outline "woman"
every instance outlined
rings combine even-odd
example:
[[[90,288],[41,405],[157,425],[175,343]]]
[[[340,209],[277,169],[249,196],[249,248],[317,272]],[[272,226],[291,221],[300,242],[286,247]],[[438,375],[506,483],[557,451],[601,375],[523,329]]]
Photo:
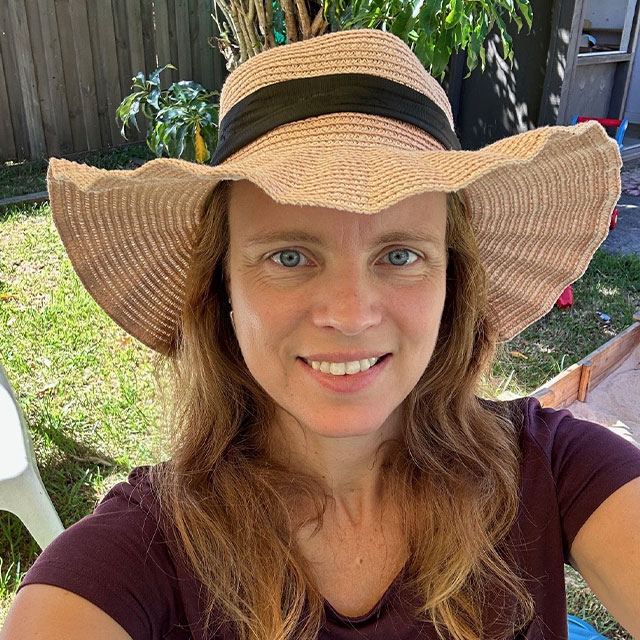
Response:
[[[504,140],[478,152],[460,152],[446,95],[404,43],[388,33],[364,30],[336,33],[270,50],[251,59],[230,75],[222,92],[220,137],[212,168],[158,159],[133,172],[98,170],[52,159],[48,179],[54,218],[77,272],[99,305],[134,336],[171,359],[175,372],[172,456],[169,462],[138,468],[109,492],[95,512],[63,533],[41,555],[23,581],[1,638],[281,638],[567,638],[563,563],[575,566],[630,633],[640,634],[640,535],[640,451],[607,429],[540,406],[533,398],[501,404],[474,396],[497,340],[507,340],[548,311],[563,288],[581,275],[607,232],[609,214],[619,195],[620,153],[598,124],[539,129]]]

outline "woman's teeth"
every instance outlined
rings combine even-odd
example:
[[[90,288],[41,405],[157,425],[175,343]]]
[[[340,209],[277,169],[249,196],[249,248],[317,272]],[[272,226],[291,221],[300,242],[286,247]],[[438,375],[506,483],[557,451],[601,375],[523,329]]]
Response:
[[[379,357],[373,357],[360,360],[338,363],[323,361],[311,361],[305,360],[313,369],[325,373],[329,373],[333,375],[351,375],[366,371],[380,359]]]

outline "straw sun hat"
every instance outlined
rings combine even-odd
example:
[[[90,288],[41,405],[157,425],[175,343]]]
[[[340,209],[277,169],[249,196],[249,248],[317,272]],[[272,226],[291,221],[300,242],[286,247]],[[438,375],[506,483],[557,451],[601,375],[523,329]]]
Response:
[[[330,207],[363,214],[376,213],[408,197],[426,191],[463,191],[489,282],[489,305],[499,324],[501,340],[507,340],[549,311],[564,288],[583,274],[593,254],[607,235],[610,215],[620,193],[620,155],[616,144],[595,121],[568,127],[543,127],[504,139],[477,151],[461,151],[455,134],[450,105],[445,93],[403,41],[391,34],[375,30],[356,30],[329,34],[267,50],[244,63],[229,76],[221,92],[219,142],[210,167],[173,159],[156,159],[135,170],[103,170],[59,159],[49,161],[48,184],[54,220],[79,278],[100,306],[125,330],[151,348],[167,354],[174,350],[191,250],[191,237],[206,198],[219,180],[250,180],[279,203]]]

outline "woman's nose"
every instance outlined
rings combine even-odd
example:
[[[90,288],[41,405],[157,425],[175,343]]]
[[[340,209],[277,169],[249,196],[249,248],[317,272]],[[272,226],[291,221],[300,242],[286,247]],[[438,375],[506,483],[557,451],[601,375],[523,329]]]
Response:
[[[380,324],[382,317],[382,293],[370,274],[353,269],[341,269],[339,273],[327,274],[327,281],[317,284],[313,308],[313,321],[316,326],[323,328],[329,327],[336,329],[346,335],[357,335],[369,328]]]

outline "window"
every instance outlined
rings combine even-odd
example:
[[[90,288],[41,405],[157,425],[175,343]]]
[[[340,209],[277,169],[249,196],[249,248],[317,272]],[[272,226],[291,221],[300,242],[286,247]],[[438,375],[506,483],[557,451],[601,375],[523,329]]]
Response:
[[[610,52],[626,53],[629,48],[632,26],[637,0],[585,0],[583,12],[583,27],[580,40],[579,55],[600,54]]]

